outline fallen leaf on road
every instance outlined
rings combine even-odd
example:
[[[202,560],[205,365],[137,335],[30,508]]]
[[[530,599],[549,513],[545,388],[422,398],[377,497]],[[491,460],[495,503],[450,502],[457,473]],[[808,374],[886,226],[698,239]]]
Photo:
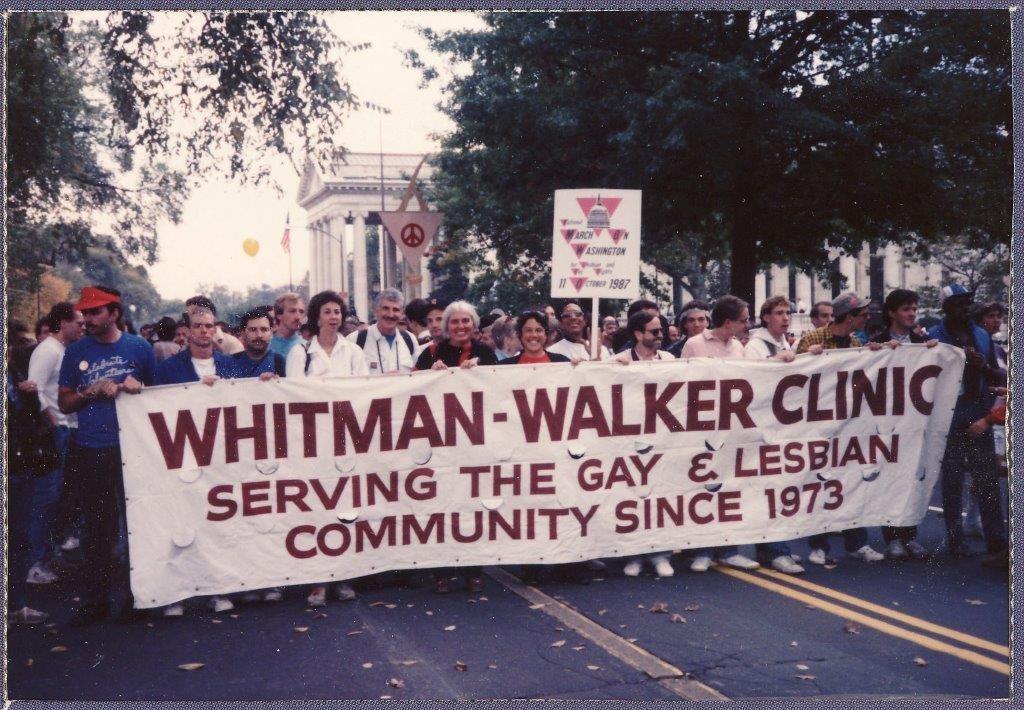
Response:
[[[585,649],[585,646],[575,646],[571,648],[575,651],[580,651]]]
[[[546,606],[546,604],[544,603],[536,603],[531,605],[530,604],[529,609],[533,610],[537,610],[542,608]]]
[[[347,632],[346,636],[350,636],[359,635],[363,633],[361,630],[355,630]]]
[[[489,669],[495,670],[499,667],[495,664],[488,664],[487,667]]]
[[[26,662],[26,666],[31,668],[34,663],[34,659],[32,658],[28,658]]]
[[[797,670],[805,671],[810,670],[808,666],[804,664],[798,664],[795,666]]]
[[[599,616],[602,616],[606,614],[607,613],[607,609],[601,609],[597,612]]]
[[[559,639],[552,643],[551,647],[559,648],[565,645],[566,641],[563,639]]]
[[[235,619],[236,619],[240,618],[239,614],[229,614],[230,618]]]
[[[918,656],[913,659],[914,664],[921,667],[924,667],[928,665],[927,661],[921,657]]]
[[[473,604],[477,603],[477,600],[472,598],[468,598],[466,601],[467,601],[467,603]]]
[[[369,607],[375,607],[384,606],[386,602],[378,600],[379,601],[370,602]]]
[[[646,608],[645,605],[641,604],[637,604],[637,608],[640,609],[644,609]]]
[[[631,643],[634,643],[639,639],[635,638],[627,638],[626,640]]]
[[[979,599],[966,599],[965,601],[970,605],[977,606],[984,605],[987,603]]]
[[[419,662],[416,660],[404,660],[398,662],[397,661],[398,665],[405,666],[412,666],[417,664]]]
[[[310,627],[304,626],[296,626],[293,630],[297,633],[304,633],[308,631]]]
[[[49,622],[44,624],[44,628],[56,628],[57,624],[54,622]]]
[[[587,669],[593,671],[601,670],[600,669],[600,667],[596,665],[587,665]]]
[[[456,629],[456,625],[450,625],[443,628],[446,631],[453,631]]]
[[[565,629],[562,627],[555,627],[555,631],[558,632],[564,632]]]
[[[324,619],[328,617],[327,613],[319,612],[313,616],[313,619]]]
[[[658,602],[654,604],[649,608],[650,613],[668,613],[668,607],[666,602]]]
[[[621,624],[620,623],[619,628],[625,629],[623,628],[627,628],[627,624]]]
[[[372,662],[365,662],[361,664],[363,669],[370,669],[374,666]]]
[[[697,603],[692,603],[684,607],[684,610],[690,612],[695,612],[701,610],[701,605]]]
[[[49,652],[56,653],[65,652],[69,649],[62,645],[58,645],[51,648]]]
[[[799,674],[795,676],[797,679],[810,681],[816,679],[816,676],[812,675],[807,675]]]
[[[891,602],[894,607],[898,607],[900,606],[899,602],[895,601],[893,601]]]
[[[822,566],[825,568],[823,569],[830,570],[834,569],[839,565],[831,564],[826,564]]]
[[[384,604],[385,608],[391,610],[389,609],[393,609],[397,608],[397,605],[393,604]]]
[[[433,616],[433,611],[428,610],[424,613],[429,616]]]
[[[673,623],[686,623],[686,618],[681,615],[677,613],[673,613],[670,617],[670,621]]]
[[[396,688],[404,688],[404,680],[397,678],[390,678],[387,682],[389,686]]]
[[[149,628],[153,628],[156,626],[151,622],[147,622],[146,626]]]
[[[790,642],[790,646],[793,647],[794,647],[798,646],[798,642],[794,640]]]
[[[380,699],[384,700],[388,700],[392,699],[392,696],[390,695],[379,695]]]
[[[482,596],[477,599],[482,602],[486,602],[489,601],[487,596]]]
[[[859,634],[861,628],[851,621],[846,621],[843,626],[844,633],[853,634]]]
[[[212,619],[211,622],[211,624],[221,624],[223,623],[222,620],[218,619]]]
[[[467,664],[460,660],[455,661],[455,670],[462,672],[467,672],[468,668]]]
[[[191,671],[196,670],[202,668],[206,664],[199,662],[191,662],[178,665],[178,669],[187,671]]]
[[[407,603],[407,608],[412,608],[416,605],[412,603]]]

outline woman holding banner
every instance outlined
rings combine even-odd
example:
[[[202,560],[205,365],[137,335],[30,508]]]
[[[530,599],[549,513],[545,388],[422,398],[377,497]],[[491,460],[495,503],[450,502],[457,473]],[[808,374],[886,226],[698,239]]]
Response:
[[[346,316],[346,307],[340,296],[332,291],[323,291],[313,296],[309,301],[307,327],[312,334],[308,342],[291,348],[286,360],[286,378],[364,375],[369,375],[363,351],[340,335],[339,330]],[[306,603],[312,608],[326,605],[327,589],[325,585],[313,586]],[[339,600],[348,601],[356,598],[356,592],[349,584],[342,582],[336,588]]]
[[[435,349],[425,348],[418,359],[416,365],[416,371],[433,370],[445,370],[451,367],[471,368],[477,365],[498,365],[496,356],[492,350],[474,340],[473,336],[480,323],[479,317],[474,307],[466,301],[455,301],[446,307],[442,316],[442,340]],[[474,593],[481,591],[483,587],[481,567],[465,567],[462,572],[466,579],[467,592]],[[435,592],[440,593],[448,593],[450,580],[453,572],[453,568],[442,568],[435,573]]]

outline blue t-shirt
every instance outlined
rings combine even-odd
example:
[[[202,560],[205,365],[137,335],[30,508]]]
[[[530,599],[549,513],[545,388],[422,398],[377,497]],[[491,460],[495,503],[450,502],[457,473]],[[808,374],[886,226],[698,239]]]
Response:
[[[278,353],[269,350],[260,361],[255,361],[244,351],[235,354],[230,356],[232,361],[227,378],[253,378],[265,373],[274,373],[281,377],[285,376],[285,358]]]
[[[275,333],[270,343],[270,350],[275,353],[279,354],[283,358],[287,358],[288,353],[294,346],[303,342],[301,335],[297,332],[290,338],[282,338]]]
[[[77,390],[91,385],[101,379],[108,379],[121,384],[129,374],[146,385],[153,384],[156,365],[154,351],[142,338],[124,332],[115,343],[100,343],[91,336],[86,336],[67,346],[59,373],[59,386]],[[89,448],[115,447],[119,445],[118,424],[114,399],[91,399],[78,412],[78,431],[76,441],[79,445]]]

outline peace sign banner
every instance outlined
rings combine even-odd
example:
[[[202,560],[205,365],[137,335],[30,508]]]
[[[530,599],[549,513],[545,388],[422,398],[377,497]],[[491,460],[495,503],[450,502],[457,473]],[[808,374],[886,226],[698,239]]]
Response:
[[[390,570],[493,564],[558,563],[688,548],[798,539],[815,533],[878,525],[915,525],[923,518],[939,471],[964,365],[963,351],[947,346],[904,345],[892,350],[854,349],[799,356],[793,363],[702,358],[641,363],[546,364],[431,371],[402,376],[249,380],[156,387],[116,398],[123,458],[133,594],[138,607],[155,607],[195,596],[343,580]]]
[[[379,212],[381,220],[385,228],[402,252],[407,263],[415,263],[422,256],[437,232],[443,219],[443,214],[438,212],[418,211],[403,211],[401,212]]]

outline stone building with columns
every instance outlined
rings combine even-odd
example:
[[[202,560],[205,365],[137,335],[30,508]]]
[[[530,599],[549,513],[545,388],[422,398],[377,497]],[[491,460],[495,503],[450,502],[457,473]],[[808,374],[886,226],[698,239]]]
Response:
[[[379,212],[396,210],[413,174],[423,158],[423,154],[389,153],[347,153],[340,155],[323,170],[308,162],[300,182],[297,201],[306,213],[306,229],[309,241],[309,294],[329,289],[349,293],[359,319],[369,320],[372,295],[387,287],[402,288],[404,271],[401,254],[381,226]],[[380,248],[375,253],[367,253],[367,235],[370,230],[377,230]],[[421,262],[422,291],[427,294],[431,289],[430,276],[425,257]],[[421,185],[429,186],[433,168],[424,163],[418,175]],[[383,279],[371,283],[369,264],[375,262]]]

